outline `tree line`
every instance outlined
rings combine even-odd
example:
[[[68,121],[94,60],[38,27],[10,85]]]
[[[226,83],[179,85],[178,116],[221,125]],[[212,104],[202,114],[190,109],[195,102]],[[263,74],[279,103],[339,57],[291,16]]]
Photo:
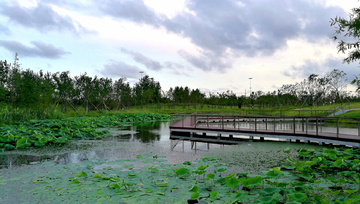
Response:
[[[147,75],[143,77],[131,87],[127,79],[123,77],[116,80],[95,76],[90,76],[84,73],[79,76],[71,77],[69,71],[58,72],[54,73],[40,71],[37,73],[30,69],[22,69],[16,54],[14,64],[10,64],[5,60],[0,62],[0,102],[16,107],[29,109],[30,108],[46,109],[50,107],[60,106],[62,111],[70,107],[76,111],[76,107],[81,106],[85,107],[86,111],[103,109],[110,110],[126,109],[131,106],[143,106],[147,104],[172,103],[199,105],[202,107],[205,105],[212,106],[233,106],[240,107],[245,105],[249,106],[268,107],[287,105],[316,105],[323,104],[327,101],[340,101],[349,98],[344,90],[346,84],[345,73],[336,69],[322,77],[313,74],[299,83],[283,85],[279,90],[271,92],[265,93],[261,91],[252,92],[249,96],[238,96],[233,92],[229,90],[221,93],[211,93],[207,94],[203,93],[198,89],[190,89],[188,86],[182,87],[177,86],[166,91],[162,91],[160,83]]]

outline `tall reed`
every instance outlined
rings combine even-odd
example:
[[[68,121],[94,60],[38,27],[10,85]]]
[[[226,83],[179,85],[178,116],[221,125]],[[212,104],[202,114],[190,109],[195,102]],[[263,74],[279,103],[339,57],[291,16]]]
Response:
[[[15,108],[8,107],[0,109],[0,124],[16,124],[14,123],[30,120],[55,119],[59,119],[64,118],[64,115],[59,111],[53,108],[41,109],[29,109]]]

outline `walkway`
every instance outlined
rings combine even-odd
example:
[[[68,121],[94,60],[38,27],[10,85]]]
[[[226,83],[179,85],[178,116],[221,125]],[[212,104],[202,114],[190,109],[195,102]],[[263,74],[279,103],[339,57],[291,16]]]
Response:
[[[352,120],[358,123],[357,128],[353,129],[341,127],[338,122],[345,119],[337,118],[305,117],[267,117],[216,115],[203,115],[193,114],[191,115],[180,115],[173,115],[172,117],[177,117],[176,121],[174,120],[170,127],[171,133],[171,138],[186,139],[184,138],[192,139],[212,140],[221,141],[225,139],[228,142],[238,143],[238,139],[258,139],[262,140],[267,139],[277,139],[290,141],[292,140],[301,141],[309,143],[314,142],[321,144],[326,143],[351,146],[360,147],[360,124],[358,119],[347,119],[345,120]],[[324,126],[331,120],[333,127]],[[210,135],[217,135],[215,137]]]

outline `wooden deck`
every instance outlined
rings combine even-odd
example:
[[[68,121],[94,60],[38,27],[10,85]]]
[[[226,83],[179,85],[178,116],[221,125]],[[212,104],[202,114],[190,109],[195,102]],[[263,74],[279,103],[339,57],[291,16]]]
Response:
[[[324,142],[327,143],[348,145],[353,146],[360,147],[360,135],[346,134],[341,133],[341,128],[337,127],[337,132],[324,132],[320,131],[316,121],[316,130],[310,130],[303,128],[299,130],[281,130],[272,128],[268,128],[268,124],[264,124],[264,120],[259,117],[254,118],[252,117],[228,117],[230,116],[222,117],[204,117],[198,116],[196,117],[188,117],[176,122],[170,126],[171,134],[176,135],[177,133],[186,134],[192,137],[197,134],[202,135],[201,138],[205,138],[206,134],[215,134],[219,136],[218,141],[225,135],[228,135],[226,139],[227,141],[232,139],[236,135],[249,136],[249,140],[255,137],[259,137],[261,141],[267,138],[274,138],[290,140],[302,140],[306,142],[313,141],[317,142],[321,144]],[[253,124],[255,128],[244,128],[239,126],[243,119],[254,119]],[[224,121],[230,121],[225,123],[235,125],[232,127],[227,127],[224,125]],[[219,127],[208,124],[216,120]],[[283,119],[283,117],[271,117],[271,120],[278,120]],[[260,128],[260,125],[256,126],[257,123],[260,124],[262,123],[262,127],[266,125],[266,128]],[[291,125],[292,118],[288,118]],[[295,126],[295,118],[294,120],[294,128]],[[276,127],[274,123],[272,127]],[[265,123],[268,123],[267,118]],[[306,121],[303,118],[302,121]],[[202,120],[202,123],[198,122]]]

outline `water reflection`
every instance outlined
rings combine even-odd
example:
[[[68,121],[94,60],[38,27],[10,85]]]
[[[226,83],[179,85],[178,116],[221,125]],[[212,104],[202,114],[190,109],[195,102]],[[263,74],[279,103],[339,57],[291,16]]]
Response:
[[[91,141],[91,144],[97,143],[95,148],[92,146],[85,151],[80,148],[63,153],[59,153],[47,147],[41,155],[34,155],[28,151],[17,151],[16,154],[11,152],[7,152],[4,154],[0,154],[0,168],[11,168],[14,166],[32,164],[33,162],[46,161],[54,161],[57,163],[77,163],[92,158],[113,160],[134,158],[139,154],[145,154],[152,150],[156,154],[168,156],[175,159],[172,162],[169,158],[170,163],[177,163],[182,160],[187,161],[190,157],[193,159],[198,156],[198,152],[190,148],[190,144],[186,142],[184,150],[179,147],[171,151],[171,144],[170,137],[169,122],[151,122],[147,123],[140,123],[129,126],[114,128],[105,128],[113,134],[111,136],[98,141]],[[75,141],[81,145],[86,146],[86,141]],[[199,145],[197,150],[204,149],[205,151],[205,145]],[[104,128],[98,130],[104,130]]]

